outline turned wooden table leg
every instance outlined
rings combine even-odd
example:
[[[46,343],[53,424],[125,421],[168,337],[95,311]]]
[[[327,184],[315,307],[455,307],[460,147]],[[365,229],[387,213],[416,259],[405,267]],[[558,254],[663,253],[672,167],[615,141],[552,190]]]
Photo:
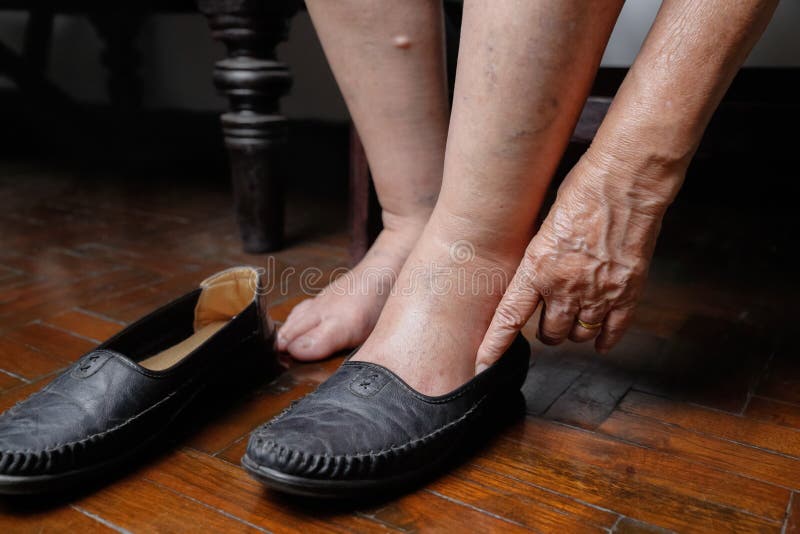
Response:
[[[291,79],[287,66],[277,60],[275,54],[276,45],[287,38],[289,21],[297,8],[297,2],[290,0],[198,0],[199,10],[208,17],[212,37],[223,42],[227,48],[227,57],[216,64],[214,71],[215,86],[229,98],[229,111],[222,115],[222,126],[229,157],[237,216],[245,251],[253,253],[269,252],[281,248],[283,240],[283,210],[284,146],[286,142],[286,119],[279,113],[279,99],[290,89]]]

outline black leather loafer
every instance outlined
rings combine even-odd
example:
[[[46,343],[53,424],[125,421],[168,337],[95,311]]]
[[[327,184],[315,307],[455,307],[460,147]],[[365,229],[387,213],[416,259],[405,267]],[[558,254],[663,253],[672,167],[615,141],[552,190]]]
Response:
[[[456,390],[443,396],[432,397],[420,394],[385,367],[367,362],[348,361],[314,392],[293,405],[252,434],[242,464],[253,476],[271,488],[295,494],[318,497],[351,498],[404,490],[412,487],[434,473],[453,455],[468,445],[470,431],[498,414],[492,410],[499,400],[518,393],[529,367],[530,345],[519,335],[506,354],[496,363]]]
[[[256,349],[265,349],[273,332],[259,296],[259,270],[247,267],[236,267],[217,274],[203,281],[200,287],[140,320],[84,356],[44,388],[0,415],[0,494],[36,493],[62,490],[106,472],[156,440],[196,394],[240,358],[257,357]]]

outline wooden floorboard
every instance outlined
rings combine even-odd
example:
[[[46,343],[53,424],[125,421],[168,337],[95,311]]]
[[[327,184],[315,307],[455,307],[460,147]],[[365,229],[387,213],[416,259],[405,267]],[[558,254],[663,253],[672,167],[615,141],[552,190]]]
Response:
[[[712,468],[706,465],[693,463],[684,458],[609,438],[603,435],[544,421],[529,419],[523,424],[509,430],[504,439],[525,444],[552,458],[578,462],[615,474],[624,474],[629,480],[655,487],[669,489],[689,499],[703,499],[746,512],[750,512],[774,520],[782,518],[790,493],[787,489],[745,478],[741,476]]]
[[[488,470],[522,480],[531,484],[547,488],[569,497],[655,525],[680,531],[712,532],[716,529],[729,530],[737,529],[748,532],[779,531],[779,522],[709,500],[705,495],[691,496],[680,488],[682,481],[661,479],[659,485],[636,475],[635,468],[618,470],[609,469],[535,447],[531,444],[514,441],[502,441],[486,455],[475,458],[474,463]]]
[[[699,432],[736,442],[746,444],[781,453],[800,459],[800,431],[780,425],[721,412],[700,406],[677,402],[639,392],[631,392],[621,403],[619,409],[632,414],[650,417],[690,430]]]
[[[73,505],[67,505],[62,507],[42,510],[38,509],[30,510],[21,510],[19,505],[9,505],[4,503],[0,517],[0,531],[11,534],[19,533],[24,534],[34,532],[50,533],[65,532],[79,532],[89,534],[105,534],[118,533],[119,529],[93,514]]]
[[[719,469],[740,474],[759,480],[792,489],[800,489],[800,459],[779,454],[756,447],[716,438],[700,432],[689,431],[678,426],[664,423],[656,419],[641,417],[619,410],[604,421],[599,430],[609,435]]]
[[[800,430],[800,404],[790,403],[758,396],[755,396],[751,398],[744,415],[749,417],[768,421]]]
[[[783,529],[783,534],[795,534],[800,532],[800,493],[794,493],[790,502],[787,508],[786,518]]]
[[[158,454],[130,467],[128,474],[72,496],[38,501],[0,499],[0,532],[265,532],[497,531],[653,533],[672,532],[800,532],[800,362],[782,321],[791,298],[785,287],[789,271],[775,271],[764,256],[781,249],[780,231],[765,234],[742,224],[739,210],[707,200],[680,205],[666,222],[646,291],[632,328],[620,347],[601,358],[587,345],[544,346],[535,342],[530,371],[523,389],[526,411],[457,467],[416,491],[389,501],[331,505],[275,494],[247,475],[239,465],[250,431],[322,383],[343,362],[344,354],[323,362],[301,364],[279,354],[277,372],[239,391],[201,400],[202,408],[187,416],[183,426]],[[84,352],[158,306],[190,290],[207,275],[238,263],[269,267],[274,282],[267,291],[272,319],[283,323],[293,307],[324,285],[325,278],[348,263],[342,199],[309,187],[290,194],[287,209],[288,246],[270,257],[242,253],[228,193],[212,180],[192,177],[163,187],[168,178],[132,181],[112,172],[99,174],[46,170],[40,165],[19,163],[0,179],[0,402],[3,410],[41,388]],[[310,266],[320,270],[322,278],[309,284],[292,275]],[[537,314],[523,330],[531,339],[536,333]]]
[[[579,502],[564,496],[491,471],[473,467],[461,468],[453,474],[446,476],[430,485],[428,489],[439,495],[474,506],[494,515],[507,518],[538,531],[601,532],[611,528],[621,516],[611,512]]]
[[[124,323],[117,321],[113,321],[107,318],[79,309],[72,309],[49,318],[44,325],[57,328],[67,332],[71,332],[81,337],[100,342],[109,338],[125,327]]]

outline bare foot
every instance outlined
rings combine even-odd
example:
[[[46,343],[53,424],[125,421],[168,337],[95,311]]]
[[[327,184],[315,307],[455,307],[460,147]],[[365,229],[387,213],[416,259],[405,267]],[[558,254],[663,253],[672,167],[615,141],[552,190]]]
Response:
[[[338,351],[360,345],[372,331],[400,270],[420,233],[424,222],[398,225],[398,229],[384,229],[366,255],[352,270],[336,279],[313,299],[303,301],[292,310],[283,326],[278,331],[277,350],[286,351],[298,360],[315,360],[327,357]]]
[[[415,390],[428,395],[440,395],[452,391],[475,376],[475,356],[497,305],[517,265],[521,251],[513,250],[503,251],[480,245],[488,240],[478,236],[472,241],[467,227],[456,231],[431,220],[406,263],[372,333],[352,359],[372,362],[385,366],[400,376]]]

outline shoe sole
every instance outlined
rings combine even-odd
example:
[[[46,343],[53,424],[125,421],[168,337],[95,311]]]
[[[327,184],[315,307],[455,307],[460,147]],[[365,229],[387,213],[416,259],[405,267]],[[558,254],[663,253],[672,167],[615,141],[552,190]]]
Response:
[[[72,488],[79,484],[84,484],[98,479],[112,472],[125,461],[135,457],[151,445],[162,434],[160,433],[149,438],[134,449],[128,451],[123,455],[102,463],[96,464],[80,469],[68,471],[61,473],[26,476],[0,475],[0,495],[29,495],[58,493],[68,488]]]
[[[421,482],[435,475],[442,467],[442,459],[447,458],[449,454],[443,454],[439,458],[417,470],[393,477],[380,479],[336,480],[315,479],[288,474],[259,465],[252,460],[245,454],[240,463],[251,476],[269,488],[292,495],[324,499],[349,499],[365,497],[378,497],[390,494],[399,493],[417,486]]]

